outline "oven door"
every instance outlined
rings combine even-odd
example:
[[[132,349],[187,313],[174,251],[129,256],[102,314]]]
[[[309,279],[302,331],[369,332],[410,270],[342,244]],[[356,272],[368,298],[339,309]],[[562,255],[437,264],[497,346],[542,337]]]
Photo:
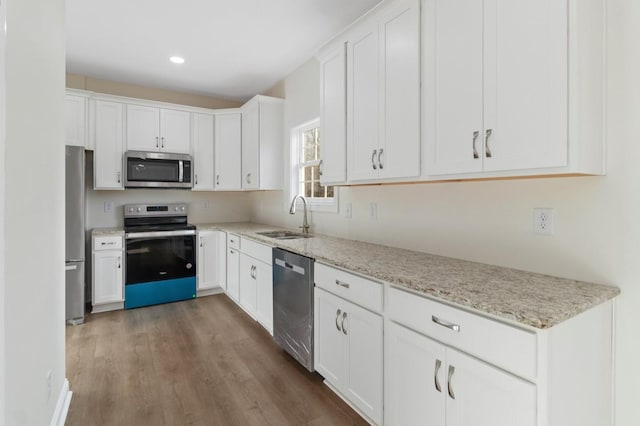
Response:
[[[195,231],[191,230],[182,231],[136,232],[126,234],[126,250],[125,309],[189,299],[196,297],[196,270]]]

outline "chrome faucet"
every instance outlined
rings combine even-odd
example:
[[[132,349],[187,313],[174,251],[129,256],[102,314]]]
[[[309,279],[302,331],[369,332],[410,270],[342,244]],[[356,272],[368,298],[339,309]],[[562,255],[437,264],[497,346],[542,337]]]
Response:
[[[296,201],[299,199],[303,200],[304,208],[303,225],[300,227],[305,235],[309,233],[309,229],[310,227],[308,223],[307,216],[307,202],[304,196],[298,194],[292,200],[289,212],[293,216],[296,212]]]

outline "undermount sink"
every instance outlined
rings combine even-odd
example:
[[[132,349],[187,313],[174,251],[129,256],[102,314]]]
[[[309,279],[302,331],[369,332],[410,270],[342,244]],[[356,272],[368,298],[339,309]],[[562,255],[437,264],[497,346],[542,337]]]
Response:
[[[272,231],[256,232],[256,234],[267,237],[277,239],[287,239],[308,238],[312,236],[310,235],[297,232],[282,230],[276,230]]]

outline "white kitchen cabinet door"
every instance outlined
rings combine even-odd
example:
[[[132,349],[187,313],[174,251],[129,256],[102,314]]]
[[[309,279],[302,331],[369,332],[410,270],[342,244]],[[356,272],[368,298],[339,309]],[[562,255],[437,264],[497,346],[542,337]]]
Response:
[[[381,126],[377,160],[380,179],[394,178],[418,177],[421,171],[420,146],[421,148],[420,129],[420,0],[408,0],[400,3],[379,20],[380,40],[380,69],[381,99]]]
[[[156,151],[160,150],[160,141],[159,126],[160,116],[158,108],[131,104],[126,105],[126,144],[127,150],[150,151]]]
[[[241,190],[241,157],[242,153],[241,149],[242,139],[242,113],[215,114],[215,152],[214,156],[215,164],[215,180],[214,182],[216,190]]]
[[[385,336],[386,342],[386,380],[385,423],[390,425],[419,426],[426,425],[445,426],[445,399],[447,394],[446,359],[445,346],[424,336],[392,322],[388,322]]]
[[[343,387],[347,366],[345,362],[346,341],[343,334],[341,326],[344,313],[343,300],[331,294],[316,287],[314,291],[314,368],[320,374],[333,386],[340,391]]]
[[[191,128],[190,113],[186,111],[173,110],[169,109],[160,109],[160,147],[162,151],[170,153],[176,153],[189,154],[191,150],[190,147],[191,140],[190,136]]]
[[[566,1],[546,0],[539,1],[517,0],[513,1],[491,0],[480,2],[469,0],[426,0],[423,25],[424,59],[424,113],[425,175],[442,175],[562,167],[568,165],[568,21]]]
[[[426,0],[424,4],[424,78],[425,96],[424,133],[425,139],[427,172],[432,175],[473,172],[481,172],[483,168],[484,149],[483,140],[483,37],[483,3],[475,0]]]
[[[119,250],[107,250],[105,251],[97,251],[93,253],[93,281],[92,302],[93,306],[107,303],[119,302],[123,301],[123,252]]]
[[[376,178],[378,174],[377,158],[379,153],[380,116],[379,59],[379,39],[378,22],[374,21],[362,26],[357,33],[350,37],[347,44],[347,88],[348,121],[347,128],[347,148],[348,166],[347,173],[349,181],[368,180]]]
[[[568,6],[566,1],[552,0],[531,1],[527,0],[485,0],[484,58],[484,123],[485,132],[492,130],[485,147],[484,170],[491,171],[566,166],[568,157],[568,81]]]
[[[217,288],[226,288],[226,233],[219,231],[198,231],[198,262],[197,266],[198,274],[198,290]]]
[[[347,315],[341,323],[341,327],[347,343],[345,363],[347,363],[344,390],[348,399],[367,416],[378,424],[382,424],[383,388],[383,322],[382,317],[345,301],[344,306]]]
[[[259,261],[255,262],[256,268],[253,274],[257,277],[256,302],[256,319],[273,335],[273,283],[272,266]]]
[[[240,293],[239,302],[241,306],[251,317],[256,318],[257,306],[257,277],[256,273],[258,261],[242,253],[240,255],[240,272],[239,276],[240,280]]]
[[[259,185],[259,157],[260,117],[260,103],[257,101],[249,101],[242,109],[242,180],[241,184],[243,189],[257,189]]]
[[[227,293],[234,301],[239,302],[240,298],[240,254],[238,250],[234,248],[227,248]]]
[[[536,426],[536,386],[490,365],[450,348],[447,348],[447,369],[443,372],[447,381],[446,392],[446,408],[447,426]]]
[[[214,190],[214,115],[194,113],[192,117],[193,139],[194,184],[193,190]]]
[[[123,154],[124,132],[124,104],[110,101],[96,100],[91,102],[92,113],[94,117],[92,127],[94,142],[94,189],[123,190]]]
[[[87,97],[67,94],[65,98],[65,127],[66,131],[65,144],[68,145],[86,147],[86,98]]]
[[[340,43],[336,48],[327,53],[320,59],[321,75],[321,105],[320,128],[321,145],[320,156],[322,161],[320,180],[323,185],[345,183],[346,179],[346,74],[346,43]]]

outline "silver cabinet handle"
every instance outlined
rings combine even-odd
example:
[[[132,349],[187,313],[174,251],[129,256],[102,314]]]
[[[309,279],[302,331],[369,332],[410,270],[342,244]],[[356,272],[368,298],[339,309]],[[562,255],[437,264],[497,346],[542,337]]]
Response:
[[[347,335],[347,330],[344,323],[347,316],[347,313],[345,312],[343,312],[342,316],[342,320],[341,325],[342,331],[344,335]]]
[[[203,247],[203,237],[200,237],[200,247]]]
[[[234,251],[230,249],[230,251],[229,249],[230,254],[235,254],[235,252]]]
[[[341,312],[340,308],[339,310],[338,308],[337,313],[335,320],[335,324],[338,331],[341,331],[340,327],[338,323],[338,320],[340,316]]]
[[[156,148],[159,148],[159,137],[157,136],[155,137],[156,141]]]
[[[121,258],[122,257],[118,256],[118,264],[117,268],[120,269],[121,269]]]
[[[319,162],[319,176],[322,176],[323,174],[322,168],[323,162],[322,158]]]
[[[251,184],[251,173],[248,173],[246,176],[246,180],[247,184]]]
[[[256,266],[252,265],[251,268],[250,274],[251,278],[255,280],[256,278],[255,272],[256,270]]]
[[[384,149],[381,148],[378,153],[377,161],[378,163],[379,169],[383,169],[382,157]]]
[[[441,360],[437,359],[436,358],[434,373],[434,377],[435,389],[439,392],[441,392],[441,386],[438,379],[438,374],[442,364]]]
[[[447,386],[448,390],[448,394],[451,399],[455,399],[455,395],[453,391],[452,382],[452,378],[455,371],[455,367],[451,365],[449,365],[448,372],[448,381]]]
[[[121,183],[121,172],[117,172],[117,183]]]
[[[450,329],[456,332],[460,332],[460,326],[440,319],[434,315],[432,315],[432,321],[437,324]]]
[[[336,279],[335,282],[336,285],[346,288],[349,288],[350,286],[350,284]]]
[[[474,131],[473,134],[472,146],[473,150],[473,157],[474,159],[478,159],[479,157],[476,146],[476,141],[479,135],[479,131]]]
[[[165,146],[165,142],[164,144],[165,138],[163,137],[161,137],[161,147],[164,148]]]
[[[219,186],[220,184],[220,175],[218,175],[220,174],[216,175],[216,185]]]
[[[195,185],[199,184],[198,183],[198,177],[197,172],[194,177],[195,177]]]
[[[105,241],[101,242],[101,244],[102,246],[107,245],[115,245],[115,242],[114,241],[104,242]]]
[[[488,144],[489,138],[492,134],[492,129],[487,129],[485,132],[485,136],[484,140],[485,146],[485,155],[487,158],[491,158],[492,156],[492,154]]]
[[[372,153],[371,159],[372,167],[375,171],[377,169],[377,165],[375,163],[375,159],[377,151],[375,148]]]

